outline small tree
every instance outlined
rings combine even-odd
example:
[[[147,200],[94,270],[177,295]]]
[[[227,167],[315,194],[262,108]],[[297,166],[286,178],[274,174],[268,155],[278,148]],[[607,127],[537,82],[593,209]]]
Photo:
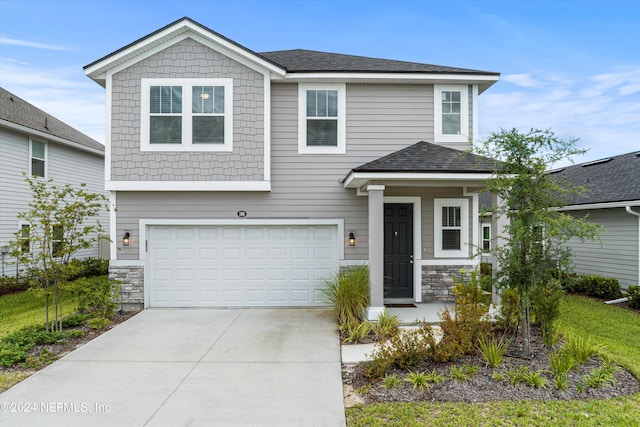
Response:
[[[549,165],[585,152],[575,147],[576,140],[562,141],[549,130],[532,130],[525,134],[513,130],[494,133],[475,150],[480,154],[502,161],[493,177],[486,182],[486,189],[499,197],[504,203],[493,208],[493,216],[498,217],[505,215],[509,221],[504,234],[505,245],[496,247],[493,252],[500,266],[497,276],[498,287],[517,289],[521,297],[523,352],[526,357],[530,357],[530,313],[533,293],[551,280],[552,266],[567,270],[571,268],[571,252],[566,243],[570,238],[593,239],[598,236],[598,226],[583,219],[578,219],[556,209],[566,205],[568,196],[586,190],[558,180],[548,173]]]
[[[43,290],[45,294],[45,320],[47,331],[62,328],[62,284],[71,273],[72,267],[69,262],[74,254],[83,249],[89,248],[98,238],[96,234],[105,231],[97,218],[103,208],[107,208],[107,199],[105,195],[88,192],[84,183],[77,188],[70,185],[58,186],[53,184],[53,180],[46,181],[32,177],[26,179],[32,193],[32,200],[28,211],[18,214],[18,218],[29,224],[29,233],[23,234],[22,230],[15,233],[16,240],[10,242],[10,253],[26,268],[26,273],[33,281],[36,287]]]

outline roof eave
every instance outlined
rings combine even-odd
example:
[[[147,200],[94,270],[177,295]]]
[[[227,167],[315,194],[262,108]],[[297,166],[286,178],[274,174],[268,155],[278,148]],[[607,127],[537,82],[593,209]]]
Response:
[[[343,181],[344,188],[361,188],[365,185],[372,183],[390,185],[394,186],[405,185],[440,186],[483,186],[485,181],[491,177],[493,173],[485,172],[414,172],[410,171],[398,172],[359,172],[352,169]]]
[[[31,135],[67,146],[80,150],[92,153],[104,157],[105,155],[104,149],[101,150],[81,144],[77,142],[73,141],[35,129],[8,121],[4,119],[0,119],[0,126],[2,126]]]

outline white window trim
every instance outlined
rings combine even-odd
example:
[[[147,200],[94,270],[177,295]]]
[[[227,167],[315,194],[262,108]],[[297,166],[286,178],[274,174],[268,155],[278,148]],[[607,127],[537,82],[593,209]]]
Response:
[[[434,138],[435,142],[470,142],[471,138],[469,126],[469,87],[466,85],[434,85]],[[461,133],[458,135],[446,135],[442,133],[442,91],[460,91],[460,108],[461,112],[460,116],[461,120]]]
[[[469,200],[465,198],[443,198],[439,199],[434,199],[434,258],[465,258],[469,257]],[[460,250],[442,250],[442,207],[446,206],[455,206],[461,208],[461,246]]]
[[[175,151],[208,152],[231,152],[233,148],[233,78],[220,78],[202,79],[198,78],[188,79],[156,78],[142,78],[141,83],[141,118],[140,123],[141,151]],[[182,86],[183,97],[182,130],[182,144],[150,144],[149,140],[150,114],[150,86]],[[191,124],[192,112],[191,108],[192,86],[221,86],[225,87],[224,120],[224,144],[192,144],[192,128]]]
[[[492,251],[493,247],[492,234],[492,230],[491,223],[481,223],[480,238],[480,250],[481,248],[484,253],[489,253]],[[485,227],[489,229],[489,249],[487,250],[484,249],[484,244],[485,240],[484,235],[484,231]]]
[[[44,177],[35,177],[38,179],[47,179],[48,175],[48,143],[45,141],[39,139],[29,138],[29,156],[28,163],[29,177],[33,177],[32,167],[33,153],[33,142],[38,142],[44,144]]]
[[[346,154],[346,84],[299,83],[298,88],[298,154]],[[336,90],[338,94],[337,140],[337,147],[307,146],[306,136],[307,130],[306,101],[306,95],[308,90]]]

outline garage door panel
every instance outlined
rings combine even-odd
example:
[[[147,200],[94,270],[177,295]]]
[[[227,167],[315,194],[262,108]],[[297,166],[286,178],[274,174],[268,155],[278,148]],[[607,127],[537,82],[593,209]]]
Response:
[[[318,291],[323,281],[333,274],[337,268],[337,226],[202,226],[198,227],[164,226],[154,226],[149,230],[150,250],[148,255],[147,268],[151,270],[147,275],[150,307],[242,306],[316,306],[321,304],[321,296]]]

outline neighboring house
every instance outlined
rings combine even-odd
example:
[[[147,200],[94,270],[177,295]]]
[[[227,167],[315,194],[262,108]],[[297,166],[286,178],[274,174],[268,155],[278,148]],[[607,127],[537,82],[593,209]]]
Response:
[[[588,221],[602,225],[603,229],[600,234],[601,241],[570,241],[573,257],[575,272],[583,274],[592,274],[617,278],[623,288],[640,283],[640,152],[632,152],[595,161],[575,165],[552,171],[552,176],[575,185],[585,186],[587,193],[581,196],[574,195],[563,210],[577,217],[583,217],[588,213]]]
[[[369,264],[371,288],[370,317],[376,317],[387,301],[417,302],[451,298],[452,276],[462,267],[477,267],[471,244],[479,239],[478,195],[493,167],[487,159],[462,153],[470,148],[478,128],[478,96],[499,80],[499,73],[304,50],[292,50],[256,53],[187,18],[183,18],[84,67],[87,75],[107,90],[106,185],[115,208],[111,213],[111,274],[123,281],[123,297],[127,303],[147,307],[248,306],[315,306],[321,304],[319,286],[341,267]]]
[[[2,270],[0,274],[15,275],[19,266],[15,264],[15,259],[10,259],[6,247],[8,242],[15,239],[14,233],[19,230],[28,236],[30,225],[20,221],[17,217],[18,213],[26,211],[31,200],[31,191],[24,178],[30,175],[45,179],[52,179],[57,185],[86,183],[89,191],[104,192],[104,146],[96,141],[4,89],[0,87],[0,248],[2,248]],[[98,242],[94,247],[78,253],[78,258],[96,257],[100,255]],[[106,208],[100,219],[108,234],[109,218]],[[108,253],[104,251],[104,256],[108,258]]]

